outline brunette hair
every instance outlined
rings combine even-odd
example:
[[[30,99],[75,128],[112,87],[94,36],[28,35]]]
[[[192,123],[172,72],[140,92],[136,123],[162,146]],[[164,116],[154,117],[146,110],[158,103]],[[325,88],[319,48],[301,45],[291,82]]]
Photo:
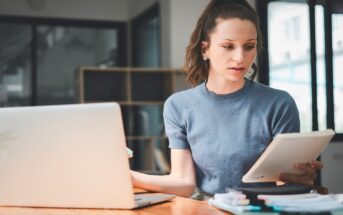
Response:
[[[193,32],[191,36],[189,44],[186,49],[185,62],[183,66],[183,70],[187,73],[187,80],[194,86],[207,80],[208,76],[208,62],[203,60],[202,53],[202,41],[209,41],[209,37],[210,33],[214,30],[217,24],[216,21],[219,18],[223,19],[236,18],[243,20],[249,20],[255,25],[257,34],[257,51],[260,52],[262,48],[262,42],[259,17],[253,8],[244,0],[211,0],[199,18],[197,22],[196,27]],[[255,63],[252,64],[253,74],[248,78],[253,79],[256,75],[257,67]]]

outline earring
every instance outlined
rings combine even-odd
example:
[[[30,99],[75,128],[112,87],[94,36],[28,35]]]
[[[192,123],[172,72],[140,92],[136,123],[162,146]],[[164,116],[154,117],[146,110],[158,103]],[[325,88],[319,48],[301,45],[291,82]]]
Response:
[[[208,60],[208,58],[204,53],[203,58],[204,61]]]

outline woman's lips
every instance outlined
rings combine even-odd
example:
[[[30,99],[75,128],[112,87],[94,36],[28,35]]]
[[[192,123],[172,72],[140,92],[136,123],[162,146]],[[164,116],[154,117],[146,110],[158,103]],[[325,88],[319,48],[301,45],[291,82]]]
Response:
[[[241,72],[245,71],[245,68],[241,67],[230,67],[229,69],[237,72]]]

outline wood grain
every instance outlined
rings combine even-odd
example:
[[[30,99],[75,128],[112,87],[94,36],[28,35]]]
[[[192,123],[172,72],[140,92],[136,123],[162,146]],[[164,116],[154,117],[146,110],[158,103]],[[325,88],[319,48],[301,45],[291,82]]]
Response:
[[[40,208],[18,207],[0,207],[0,215],[76,215],[119,215],[123,214],[128,215],[151,215],[155,214],[162,215],[198,215],[217,215],[230,214],[208,205],[207,201],[200,201],[179,197],[177,197],[169,202],[162,203],[155,205],[139,209],[129,210],[90,209],[81,209],[59,208]]]

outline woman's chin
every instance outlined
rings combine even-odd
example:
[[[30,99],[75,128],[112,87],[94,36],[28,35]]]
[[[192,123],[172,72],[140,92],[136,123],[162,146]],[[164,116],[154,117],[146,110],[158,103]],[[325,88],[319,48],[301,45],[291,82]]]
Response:
[[[228,80],[232,82],[239,82],[243,81],[245,76],[243,74],[239,75],[235,74],[236,75],[230,75],[227,77],[227,81]]]

